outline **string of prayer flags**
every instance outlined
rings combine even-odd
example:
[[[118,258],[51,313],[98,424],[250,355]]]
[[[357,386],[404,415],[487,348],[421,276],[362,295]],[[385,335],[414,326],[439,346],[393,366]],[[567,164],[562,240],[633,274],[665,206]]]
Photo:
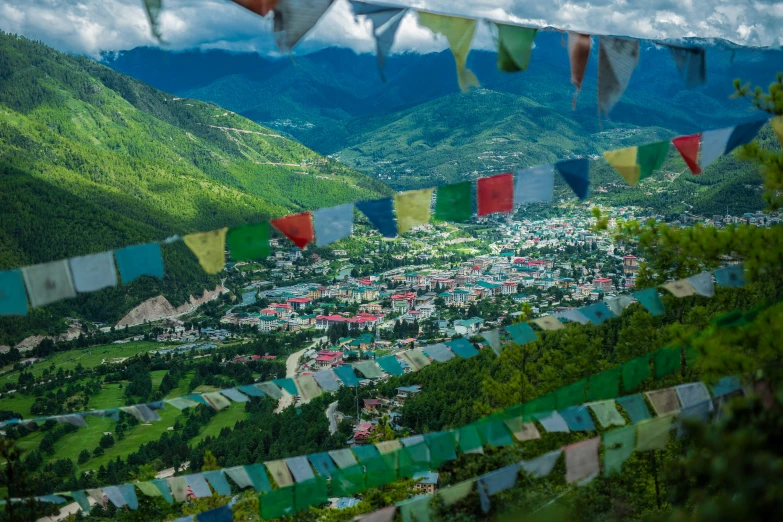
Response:
[[[665,160],[669,149],[669,141],[664,141],[657,143],[605,152],[604,156],[606,160],[632,186],[636,186],[638,182],[651,176],[652,172],[660,168]]]
[[[274,20],[273,29],[277,46],[282,53],[290,53],[295,45],[316,25],[323,15],[332,4],[333,0],[279,0],[274,8]]]
[[[596,437],[567,446],[563,449],[565,455],[566,469],[566,483],[572,483],[578,481],[583,480],[600,472],[600,466],[598,454],[598,449],[601,441],[600,437]]]
[[[403,234],[415,227],[429,223],[430,213],[430,203],[434,189],[421,189],[395,194],[394,199],[394,204],[397,217],[398,233]]]
[[[477,184],[478,216],[483,216],[495,213],[508,213],[513,210],[514,202],[514,182],[512,173],[504,173],[497,175],[478,179]]]
[[[386,79],[383,72],[386,57],[389,53],[399,26],[406,12],[406,9],[382,5],[375,5],[355,0],[351,0],[350,4],[353,9],[354,15],[364,15],[371,21],[372,27],[372,32],[376,45],[376,55],[380,77],[385,83]]]
[[[536,202],[544,202],[553,200],[554,182],[554,165],[540,165],[516,171],[515,176],[514,199],[514,204],[519,205]]]
[[[573,32],[568,32],[568,54],[570,63],[571,77],[571,82],[575,88],[575,92],[571,108],[575,109],[576,105],[577,97],[582,87],[583,80],[586,70],[592,46],[592,40],[589,35]]]
[[[705,169],[721,156],[728,154],[738,146],[746,144],[753,140],[762,126],[768,120],[756,120],[732,127],[702,132],[701,154],[700,169]]]
[[[498,70],[508,72],[513,72],[524,71],[528,66],[530,59],[534,40],[538,30],[537,29],[505,24],[494,24],[497,28],[497,40],[498,54],[497,58]]]
[[[628,86],[633,72],[638,63],[640,55],[640,45],[638,40],[614,37],[600,36],[599,41],[598,72],[598,106],[599,114],[607,115],[620,99]]]
[[[142,276],[150,276],[159,278],[163,278],[164,274],[163,260],[160,245],[157,243],[150,243],[146,244],[130,246],[122,249],[116,250],[114,253],[123,284],[128,284],[133,281]]]
[[[694,176],[703,173],[698,161],[698,158],[702,136],[699,134],[693,134],[695,135],[683,136],[672,139],[672,143],[677,150]]]
[[[29,295],[30,303],[33,307],[40,307],[64,299],[76,297],[76,293],[67,260],[61,260],[21,268],[21,272]]]
[[[354,205],[351,203],[320,209],[313,212],[313,222],[315,239],[318,246],[322,247],[335,242],[351,235],[353,230]]]
[[[480,85],[474,73],[466,67],[467,58],[470,51],[471,43],[475,32],[476,20],[442,15],[418,11],[419,24],[429,29],[434,33],[444,35],[447,39],[456,63],[458,83],[461,90],[466,93],[471,87],[479,87]]]
[[[681,298],[687,297],[697,294],[695,289],[688,279],[683,279],[681,280],[669,282],[663,285],[663,288],[667,290],[671,293],[676,297]]]
[[[235,3],[261,16],[266,16],[269,12],[273,11],[278,1],[279,0],[231,0]]]
[[[183,240],[188,247],[198,259],[199,263],[206,273],[211,274],[217,274],[222,270],[225,264],[225,257],[224,253],[225,249],[227,228],[223,228],[207,232],[197,233],[184,236]]]
[[[438,188],[436,193],[435,212],[435,218],[444,221],[462,222],[470,220],[472,216],[472,184],[468,181],[455,184],[449,185]]]
[[[397,226],[394,214],[393,203],[392,197],[383,199],[366,201],[356,203],[356,208],[362,212],[368,219],[373,226],[380,232],[382,236],[392,238],[397,236]]]
[[[104,288],[113,287],[117,286],[117,274],[112,251],[103,253],[71,258],[69,261],[70,269],[72,273],[74,287],[77,292],[81,293],[98,291]]]
[[[514,343],[522,345],[537,341],[538,337],[533,329],[526,323],[517,323],[504,327],[511,337]]]
[[[728,266],[715,270],[714,273],[718,285],[733,288],[745,286],[744,270],[742,265],[728,265]]]
[[[704,48],[692,46],[685,46],[666,43],[665,46],[669,48],[671,54],[677,68],[687,87],[691,88],[701,84],[706,83],[706,54]]]
[[[665,308],[659,296],[657,288],[653,287],[633,293],[632,295],[651,315],[656,316],[662,315],[665,312]]]
[[[21,271],[17,269],[16,270],[0,271],[0,316],[7,315],[18,315],[25,316],[28,312],[28,305],[23,278]]]
[[[246,225],[229,229],[227,233],[226,240],[232,259],[236,261],[245,261],[265,258],[269,256],[271,251],[270,244],[270,228],[267,222]]]
[[[303,249],[314,240],[314,232],[311,212],[306,212],[276,219],[271,221],[271,225],[281,232],[293,242],[298,248]]]
[[[587,198],[589,191],[589,162],[587,158],[579,158],[575,159],[562,161],[555,163],[555,168],[578,197],[581,199]]]

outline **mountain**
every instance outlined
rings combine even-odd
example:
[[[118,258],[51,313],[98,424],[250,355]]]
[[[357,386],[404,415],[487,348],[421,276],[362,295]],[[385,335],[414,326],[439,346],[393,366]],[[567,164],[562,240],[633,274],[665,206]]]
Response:
[[[320,155],[297,142],[210,103],[174,97],[88,59],[62,54],[40,43],[0,33],[0,174],[3,184],[0,199],[0,267],[8,268],[101,251],[184,233],[252,222],[303,210],[374,197],[392,192],[383,184]],[[86,296],[35,312],[27,319],[2,319],[0,332],[23,330],[44,314],[61,317],[75,312],[94,320],[115,320],[142,300],[163,293],[177,307],[192,294],[199,296],[205,288],[214,289],[219,279],[205,275],[183,244],[165,247],[167,277],[160,281],[145,281]]]
[[[291,59],[213,51],[168,52],[155,49],[141,48],[105,56],[104,63],[120,71],[180,95],[210,101],[290,135],[322,154],[328,154],[363,172],[381,177],[397,189],[425,186],[562,159],[576,155],[596,155],[611,149],[734,124],[755,117],[743,100],[731,100],[733,78],[764,85],[773,80],[771,73],[783,60],[782,51],[731,48],[720,42],[693,42],[707,46],[707,84],[687,90],[667,49],[643,43],[641,60],[626,93],[609,118],[601,122],[596,113],[597,48],[593,50],[583,91],[578,97],[576,110],[570,109],[573,97],[567,54],[557,34],[543,32],[538,35],[528,71],[512,74],[497,72],[495,52],[471,51],[469,65],[482,82],[482,88],[466,95],[458,92],[454,62],[450,52],[390,56],[386,68],[387,84],[379,81],[374,56],[343,49],[329,49]]]

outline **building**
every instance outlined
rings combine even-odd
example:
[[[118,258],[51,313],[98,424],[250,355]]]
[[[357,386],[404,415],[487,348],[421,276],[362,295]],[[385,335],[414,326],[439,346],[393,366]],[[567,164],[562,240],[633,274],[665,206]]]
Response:
[[[410,397],[421,392],[421,385],[414,385],[410,386],[400,387],[396,388],[397,394],[395,398],[395,401],[400,404],[404,404],[405,400]]]
[[[279,326],[278,318],[273,315],[265,316],[267,315],[260,315],[258,318],[258,325],[259,331],[265,332],[269,332],[278,328]]]
[[[376,414],[381,405],[380,401],[377,399],[363,399],[364,407],[365,411],[370,414]]]
[[[598,277],[593,280],[594,289],[603,292],[607,293],[613,291],[613,283],[611,279],[602,277]]]
[[[623,257],[623,272],[626,277],[634,278],[638,268],[638,257],[631,255],[627,255]]]
[[[481,327],[484,323],[484,319],[477,317],[473,317],[466,320],[454,320],[454,328],[457,333],[463,335],[471,335],[477,333]]]
[[[297,297],[295,298],[291,298],[287,299],[287,303],[290,304],[293,310],[301,310],[307,307],[312,305],[312,299],[308,297]]]
[[[414,473],[413,480],[418,481],[414,487],[414,490],[419,492],[422,494],[427,494],[432,495],[437,491],[439,482],[439,476],[438,472],[426,471]]]

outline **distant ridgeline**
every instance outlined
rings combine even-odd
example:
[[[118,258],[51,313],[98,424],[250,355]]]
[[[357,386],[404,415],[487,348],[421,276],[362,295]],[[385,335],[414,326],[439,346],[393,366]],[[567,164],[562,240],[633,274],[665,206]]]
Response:
[[[86,58],[72,57],[27,39],[0,33],[0,175],[3,189],[0,195],[0,269],[53,260],[167,237],[172,234],[266,219],[295,211],[390,194],[391,190],[381,183],[323,157],[296,142],[213,105],[197,101],[177,99]],[[32,333],[52,333],[61,318],[73,314],[99,321],[114,321],[146,299],[163,293],[175,307],[217,285],[219,278],[205,274],[182,243],[165,246],[166,278],[156,281],[151,279],[33,311],[27,318],[0,318],[0,344],[16,341]]]

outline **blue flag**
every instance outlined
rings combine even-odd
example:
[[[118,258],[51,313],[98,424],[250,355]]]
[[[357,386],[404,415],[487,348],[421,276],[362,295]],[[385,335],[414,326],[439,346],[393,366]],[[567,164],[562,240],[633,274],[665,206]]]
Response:
[[[313,212],[313,220],[316,242],[319,247],[327,245],[351,235],[353,224],[353,213],[354,205],[351,203],[342,205],[320,209]]]
[[[368,219],[371,223],[383,236],[392,238],[397,236],[397,225],[395,219],[392,198],[385,198],[385,199],[365,201],[356,203],[356,208],[362,212]]]
[[[199,522],[233,522],[233,514],[230,506],[225,505],[218,508],[208,511],[200,513],[197,516]]]
[[[734,128],[727,141],[724,154],[728,154],[737,147],[751,142],[755,138],[761,127],[769,120],[765,119],[750,122],[739,125]]]
[[[561,161],[555,164],[556,169],[570,187],[581,200],[587,198],[589,191],[589,161],[585,158]]]
[[[580,308],[579,312],[589,319],[593,324],[600,325],[608,319],[616,316],[615,315],[604,302],[599,302],[594,304],[585,306]]]
[[[721,286],[730,287],[741,287],[745,285],[744,268],[740,265],[729,265],[729,266],[715,270],[714,273],[717,283]]]
[[[27,315],[28,309],[27,297],[21,272],[17,270],[0,271],[0,315]]]
[[[164,276],[164,271],[162,255],[159,243],[147,243],[149,244],[131,246],[115,251],[115,258],[124,284],[127,284],[140,277],[146,275],[161,278]]]

